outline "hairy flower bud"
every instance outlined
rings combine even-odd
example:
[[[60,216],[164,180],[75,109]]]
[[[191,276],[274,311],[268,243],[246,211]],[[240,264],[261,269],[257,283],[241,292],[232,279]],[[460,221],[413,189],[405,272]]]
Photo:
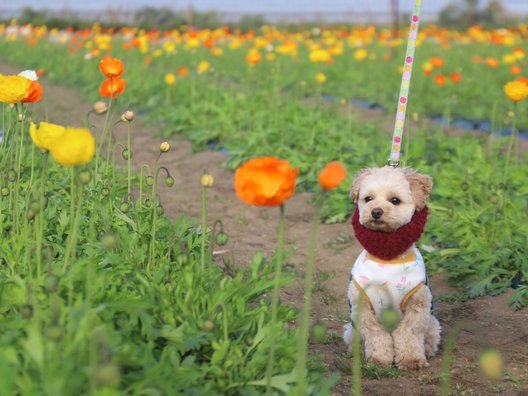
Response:
[[[134,120],[135,116],[134,112],[129,110],[127,110],[122,114],[121,119],[124,122],[131,122]]]
[[[96,101],[93,106],[93,110],[96,114],[101,115],[106,113],[108,109],[107,105],[105,102],[101,101]]]

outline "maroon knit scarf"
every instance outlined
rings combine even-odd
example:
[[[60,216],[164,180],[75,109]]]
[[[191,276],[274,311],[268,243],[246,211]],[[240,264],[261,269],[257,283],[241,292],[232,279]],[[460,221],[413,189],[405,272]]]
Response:
[[[392,232],[388,232],[371,230],[360,224],[358,207],[355,210],[352,219],[352,224],[356,238],[360,243],[370,254],[383,260],[391,260],[401,255],[409,249],[421,236],[427,223],[428,209],[426,205],[421,211],[415,211],[415,212],[409,223]]]

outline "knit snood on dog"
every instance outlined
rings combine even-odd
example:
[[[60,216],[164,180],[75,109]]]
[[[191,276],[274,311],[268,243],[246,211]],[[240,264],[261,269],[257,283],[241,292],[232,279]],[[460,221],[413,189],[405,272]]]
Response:
[[[401,255],[409,249],[421,236],[427,223],[428,211],[427,205],[420,211],[415,212],[409,223],[392,232],[387,232],[371,230],[360,224],[358,207],[355,210],[352,219],[352,223],[355,235],[357,239],[367,252],[383,260],[391,260]]]

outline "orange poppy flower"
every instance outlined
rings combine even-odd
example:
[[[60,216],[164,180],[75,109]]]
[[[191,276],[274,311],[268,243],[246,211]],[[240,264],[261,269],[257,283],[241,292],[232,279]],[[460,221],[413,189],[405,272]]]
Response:
[[[184,66],[182,66],[178,68],[178,73],[180,77],[185,77],[188,73],[188,68]]]
[[[455,83],[460,83],[462,78],[460,74],[455,72],[453,73],[451,73],[450,76],[451,81]]]
[[[107,55],[101,59],[99,65],[99,69],[107,78],[111,78],[120,76],[124,71],[124,65],[122,61],[116,58],[113,58]]]
[[[500,64],[500,63],[497,59],[493,58],[486,58],[486,61],[485,59],[487,66],[489,66],[491,68],[497,68]]]
[[[522,70],[522,69],[518,66],[515,65],[510,67],[510,73],[514,75],[518,75],[521,74]]]
[[[345,179],[346,175],[346,170],[341,163],[337,162],[329,162],[318,175],[318,179],[319,183],[324,190],[330,190],[335,188]]]
[[[298,168],[292,169],[288,161],[275,158],[276,157],[260,157],[248,161],[236,170],[234,183],[235,191],[239,199],[248,204],[259,206],[279,206],[292,196],[295,189],[296,179],[298,172]]]
[[[102,96],[107,97],[116,98],[118,95],[123,93],[127,81],[119,77],[111,78],[104,81],[99,91]]]
[[[441,67],[444,65],[444,62],[442,58],[438,57],[434,57],[430,59],[429,62],[432,66],[436,68]]]
[[[45,70],[41,68],[40,68],[36,70],[36,73],[38,77],[41,77],[45,75]]]
[[[259,51],[255,50],[250,50],[246,57],[246,62],[251,65],[253,65],[253,66],[257,64],[261,61],[262,57]]]
[[[439,74],[435,76],[435,83],[440,86],[441,86],[445,85],[446,81],[446,77],[442,74]]]
[[[42,98],[42,94],[43,90],[41,84],[36,80],[31,81],[31,82],[28,94],[21,102],[26,103],[34,103],[40,101]]]

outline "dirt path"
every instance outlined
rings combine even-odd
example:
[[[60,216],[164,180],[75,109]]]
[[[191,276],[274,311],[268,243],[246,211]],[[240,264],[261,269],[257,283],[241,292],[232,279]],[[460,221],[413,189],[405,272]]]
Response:
[[[436,303],[437,315],[442,325],[444,338],[457,326],[462,326],[456,343],[453,366],[451,372],[452,394],[485,394],[528,395],[528,311],[512,312],[507,303],[510,293],[497,297],[487,297],[466,302]],[[270,257],[276,245],[278,222],[278,209],[250,207],[241,203],[235,196],[233,188],[233,174],[221,165],[227,157],[218,152],[192,153],[190,142],[183,140],[169,140],[173,149],[160,160],[160,164],[167,167],[175,179],[175,185],[172,189],[160,186],[161,201],[169,217],[183,213],[198,219],[200,212],[200,178],[205,168],[215,177],[215,186],[208,191],[208,226],[220,218],[230,238],[225,256],[239,265],[246,265],[256,253],[262,251]],[[347,321],[346,293],[350,268],[361,248],[353,239],[351,225],[347,224],[321,225],[318,232],[314,305],[311,318],[326,325],[330,335],[328,343],[312,345],[312,350],[321,354],[329,372],[350,372],[349,362],[344,345],[340,338],[342,325]],[[399,378],[363,379],[364,395],[438,395],[439,389],[442,358],[436,357],[430,360],[431,367],[416,373],[402,373]],[[43,121],[47,117],[49,121],[64,124],[81,125],[85,114],[92,108],[75,90],[59,87],[43,78],[44,100],[34,108],[33,119]],[[314,207],[308,203],[309,194],[301,193],[294,196],[286,205],[287,228],[287,245],[292,252],[287,264],[293,270],[303,274],[307,257],[310,222],[314,214]],[[159,152],[160,139],[155,128],[145,126],[139,118],[133,122],[133,163],[136,170],[143,164],[153,164]],[[484,380],[478,373],[477,356],[482,346],[491,346],[500,350],[505,358],[507,374],[501,383]],[[299,281],[283,293],[282,300],[300,307],[303,303],[304,289]],[[365,121],[388,124],[392,121],[381,112],[353,109]],[[433,277],[432,282],[434,295],[439,296],[452,291],[440,277]],[[350,395],[350,376],[344,375],[334,390],[335,395]],[[0,61],[0,74],[18,73],[18,69]],[[124,144],[126,135],[125,124],[116,128],[116,139]],[[101,126],[102,118],[91,117],[95,124]]]

